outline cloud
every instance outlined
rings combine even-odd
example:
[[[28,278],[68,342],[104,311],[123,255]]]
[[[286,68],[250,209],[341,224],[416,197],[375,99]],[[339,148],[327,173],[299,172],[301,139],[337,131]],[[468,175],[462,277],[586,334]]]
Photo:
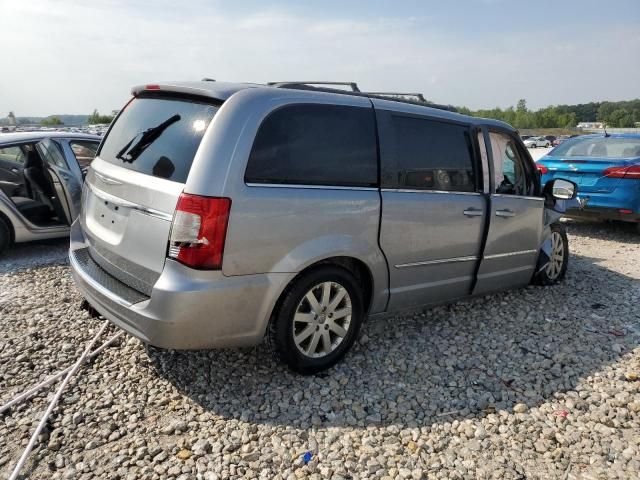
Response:
[[[3,66],[0,78],[0,115],[11,109],[19,115],[41,115],[55,113],[87,113],[97,107],[101,112],[119,108],[127,101],[131,85],[161,80],[211,77],[222,80],[259,82],[301,79],[355,81],[368,90],[422,91],[429,100],[473,107],[507,106],[524,97],[533,106],[608,98],[629,98],[637,96],[640,63],[633,60],[640,49],[640,36],[636,29],[613,25],[595,30],[507,30],[485,31],[440,24],[436,18],[425,16],[392,17],[381,15],[362,18],[294,13],[284,8],[256,8],[250,13],[233,13],[221,3],[187,3],[178,7],[165,1],[110,1],[38,0],[22,1],[0,0],[0,44],[3,48]]]

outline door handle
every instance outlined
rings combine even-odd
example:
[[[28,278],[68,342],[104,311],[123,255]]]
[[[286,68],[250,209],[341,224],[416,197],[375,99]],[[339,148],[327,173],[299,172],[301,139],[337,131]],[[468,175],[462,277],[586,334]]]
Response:
[[[474,208],[468,208],[463,211],[463,214],[468,217],[481,216],[483,215],[483,210]]]
[[[505,218],[509,217],[513,217],[517,214],[516,213],[509,209],[506,209],[502,210],[496,210],[495,214],[496,216]]]
[[[19,173],[19,169],[15,168],[11,168],[11,172],[15,173]]]

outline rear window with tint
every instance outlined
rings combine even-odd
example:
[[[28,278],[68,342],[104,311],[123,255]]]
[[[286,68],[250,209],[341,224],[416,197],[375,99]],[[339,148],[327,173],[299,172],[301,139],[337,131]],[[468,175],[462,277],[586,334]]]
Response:
[[[377,185],[377,152],[374,117],[372,108],[325,105],[293,105],[276,110],[264,120],[256,136],[244,179],[249,183],[269,183],[338,186],[353,186],[368,187]]]
[[[640,138],[624,137],[603,137],[598,137],[576,138],[565,141],[548,154],[551,156],[561,156],[572,157],[574,156],[607,159],[614,158],[627,158],[640,157]]]
[[[473,153],[469,127],[455,124],[399,115],[392,115],[391,122],[395,139],[394,149],[398,170],[397,175],[400,188],[471,192],[475,190],[475,180],[473,164]]]
[[[178,182],[185,183],[195,155],[206,129],[219,107],[211,104],[172,98],[136,98],[126,106],[112,127],[98,153],[103,160],[135,171]]]

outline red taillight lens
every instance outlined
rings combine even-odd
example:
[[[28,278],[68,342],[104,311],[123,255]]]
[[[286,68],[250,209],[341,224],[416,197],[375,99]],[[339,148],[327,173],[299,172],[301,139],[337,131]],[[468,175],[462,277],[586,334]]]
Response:
[[[545,174],[548,172],[548,168],[545,166],[540,164],[536,164],[537,168],[541,174]]]
[[[160,90],[160,86],[156,84],[149,84],[145,85],[145,90]]]
[[[628,166],[612,167],[608,168],[603,171],[603,176],[614,178],[640,179],[640,166],[636,165]]]
[[[231,199],[227,198],[207,197],[182,193],[179,197],[171,229],[168,256],[192,268],[207,270],[221,269],[223,254],[231,203]]]

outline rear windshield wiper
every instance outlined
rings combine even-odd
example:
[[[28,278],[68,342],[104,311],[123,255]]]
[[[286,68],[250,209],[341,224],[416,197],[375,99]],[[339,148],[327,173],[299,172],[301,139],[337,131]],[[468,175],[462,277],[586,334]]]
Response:
[[[116,158],[131,163],[137,159],[149,145],[150,145],[171,125],[181,119],[180,114],[176,114],[155,127],[152,127],[138,134],[126,144],[122,150],[116,155]]]

